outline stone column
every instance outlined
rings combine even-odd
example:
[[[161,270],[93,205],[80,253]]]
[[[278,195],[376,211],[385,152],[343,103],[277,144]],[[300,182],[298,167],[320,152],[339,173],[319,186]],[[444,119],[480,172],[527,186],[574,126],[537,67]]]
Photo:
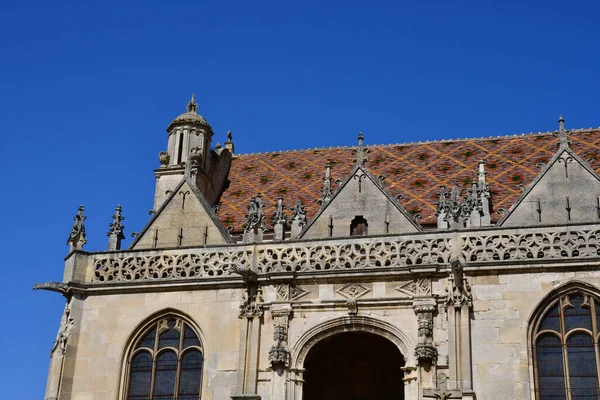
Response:
[[[242,320],[240,327],[241,331],[238,364],[238,368],[237,391],[239,393],[230,397],[234,400],[259,400],[260,396],[257,393],[257,384],[260,334],[261,322],[263,315],[262,298],[260,286],[250,282],[247,289],[247,295],[243,300],[240,306],[240,312],[239,316]]]
[[[422,388],[430,388],[435,387],[435,367],[437,359],[437,351],[433,343],[433,315],[436,309],[437,303],[434,297],[426,297],[422,298],[416,298],[413,302],[413,309],[417,317],[418,327],[418,341],[415,350],[415,355],[420,367],[420,383]]]
[[[457,390],[462,392],[463,399],[472,398],[467,396],[473,396],[471,355],[471,339],[470,320],[472,308],[472,298],[470,286],[464,275],[462,265],[458,259],[453,259],[450,264],[450,270],[445,302],[448,320],[449,375],[447,384],[449,390]]]
[[[288,340],[289,322],[292,315],[292,309],[290,304],[287,304],[278,309],[272,309],[271,314],[274,325],[274,343],[269,352],[269,360],[271,364],[272,374],[272,398],[283,400],[287,398],[287,385],[289,370],[289,365],[290,361],[289,356]]]

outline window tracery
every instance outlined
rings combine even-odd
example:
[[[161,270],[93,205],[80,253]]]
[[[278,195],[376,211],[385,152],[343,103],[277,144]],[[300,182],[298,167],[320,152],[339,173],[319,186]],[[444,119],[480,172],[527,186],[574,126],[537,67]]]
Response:
[[[181,318],[174,316],[167,316],[150,325],[138,338],[128,359],[128,377],[126,395],[126,400],[199,400],[201,395],[201,386],[203,363],[204,359],[202,346],[198,336],[192,327]]]
[[[533,339],[533,352],[536,400],[573,400],[598,399],[600,394],[599,383],[600,379],[598,365],[600,365],[599,341],[600,323],[600,298],[583,291],[574,290],[568,293],[560,295],[550,303],[537,323]]]

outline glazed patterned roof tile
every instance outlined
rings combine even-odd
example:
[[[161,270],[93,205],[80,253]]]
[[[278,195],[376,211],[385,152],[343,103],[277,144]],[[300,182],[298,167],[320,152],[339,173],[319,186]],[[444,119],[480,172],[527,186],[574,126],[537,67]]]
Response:
[[[401,195],[400,202],[411,214],[421,214],[421,224],[436,224],[435,212],[440,186],[452,187],[456,185],[465,191],[476,177],[479,159],[486,162],[486,179],[491,191],[492,221],[496,222],[501,216],[496,212],[501,209],[509,209],[522,193],[520,185],[528,186],[541,171],[540,163],[547,163],[558,149],[558,139],[552,132],[503,137],[449,140],[408,144],[396,144],[367,146],[370,151],[365,165],[375,176],[384,175],[383,185],[395,196]],[[235,232],[241,231],[248,209],[250,198],[262,193],[268,224],[274,213],[277,197],[283,196],[285,205],[290,209],[298,198],[306,205],[307,218],[311,219],[320,207],[317,203],[321,193],[326,163],[330,160],[332,164],[332,178],[344,180],[355,165],[352,147],[339,147],[238,155],[233,159],[229,175],[230,184],[221,197],[222,204],[218,215],[225,226],[232,227]],[[573,131],[569,137],[575,152],[590,163],[595,170],[600,173],[600,128]]]

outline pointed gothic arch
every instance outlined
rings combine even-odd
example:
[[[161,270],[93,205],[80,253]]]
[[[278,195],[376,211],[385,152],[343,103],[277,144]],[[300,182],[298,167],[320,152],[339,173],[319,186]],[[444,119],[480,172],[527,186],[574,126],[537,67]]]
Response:
[[[573,280],[557,287],[549,293],[537,304],[528,321],[528,344],[532,383],[532,398],[537,400],[556,399],[562,398],[566,400],[597,396],[600,391],[600,355],[597,350],[600,342],[600,288],[583,281]]]
[[[134,328],[127,341],[122,355],[120,376],[121,380],[118,399],[125,400],[167,399],[172,400],[200,400],[205,387],[204,370],[204,362],[206,358],[206,342],[199,327],[190,316],[178,310],[171,308],[167,308],[154,313],[145,319]]]

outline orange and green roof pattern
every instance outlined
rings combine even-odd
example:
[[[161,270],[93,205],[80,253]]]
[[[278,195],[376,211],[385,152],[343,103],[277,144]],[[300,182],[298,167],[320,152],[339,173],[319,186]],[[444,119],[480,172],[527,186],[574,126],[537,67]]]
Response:
[[[365,167],[376,176],[384,176],[383,185],[394,196],[401,195],[399,202],[411,214],[421,215],[420,224],[436,224],[435,212],[441,186],[451,187],[455,185],[465,191],[476,178],[479,160],[485,160],[486,179],[491,192],[492,222],[501,218],[497,211],[501,209],[508,210],[521,194],[523,185],[528,186],[542,170],[540,163],[547,163],[558,150],[558,137],[551,132],[502,137],[448,140],[416,143],[366,146],[369,150]],[[276,199],[281,195],[284,199],[288,214],[298,198],[305,204],[308,219],[312,218],[321,207],[317,202],[320,198],[327,161],[332,163],[332,178],[344,181],[356,163],[351,147],[339,147],[250,154],[242,154],[233,159],[229,175],[230,184],[222,195],[218,216],[224,225],[236,232],[241,231],[247,214],[250,199],[261,192],[265,206],[264,211],[270,228],[270,218],[275,212]],[[571,147],[583,160],[587,160],[596,171],[600,173],[600,128],[572,131],[569,137]]]

